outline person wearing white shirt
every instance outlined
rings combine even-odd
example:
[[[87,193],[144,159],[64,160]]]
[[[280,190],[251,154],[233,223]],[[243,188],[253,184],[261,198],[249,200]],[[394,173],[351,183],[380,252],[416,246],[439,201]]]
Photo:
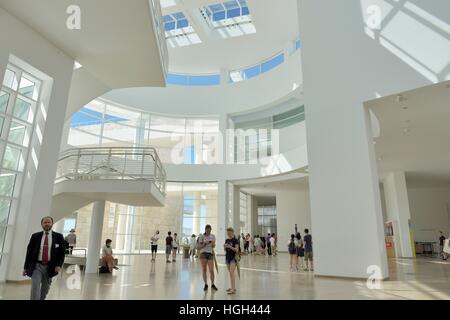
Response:
[[[160,233],[158,229],[155,234],[151,237],[151,249],[152,261],[155,261],[158,248],[159,234]]]
[[[112,240],[111,239],[107,239],[105,245],[102,249],[102,265],[105,266],[105,264],[108,268],[111,274],[113,269],[117,270],[119,268],[115,265],[115,261],[113,256],[113,252],[111,244],[112,244]]]

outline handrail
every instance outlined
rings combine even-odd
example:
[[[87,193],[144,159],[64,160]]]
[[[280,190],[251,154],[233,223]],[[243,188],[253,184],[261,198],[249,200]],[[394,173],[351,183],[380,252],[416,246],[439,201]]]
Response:
[[[165,195],[166,189],[166,172],[155,148],[153,147],[88,147],[86,148],[74,148],[68,149],[62,152],[59,157],[56,178],[56,182],[67,180],[144,180],[151,181],[158,189],[161,193]]]

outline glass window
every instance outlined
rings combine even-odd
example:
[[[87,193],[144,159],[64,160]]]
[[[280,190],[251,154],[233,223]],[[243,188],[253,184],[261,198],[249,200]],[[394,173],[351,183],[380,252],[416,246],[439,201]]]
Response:
[[[14,90],[17,90],[18,84],[18,82],[17,77],[15,72],[9,69],[6,69],[5,75],[3,83],[5,86]]]
[[[0,225],[5,225],[7,224],[10,210],[11,200],[7,200],[4,199],[0,200]]]
[[[28,102],[20,98],[17,98],[16,101],[13,113],[13,116],[25,121],[31,122],[30,116],[31,108],[31,103]]]
[[[10,146],[12,145],[7,145],[5,151],[3,162],[3,168],[15,171],[23,171],[24,161],[22,153],[22,150],[16,147]]]
[[[4,248],[4,244],[6,235],[7,227],[5,226],[0,225],[0,253],[3,253]],[[0,263],[1,261],[1,254],[0,256]]]
[[[201,75],[199,76],[190,76],[189,79],[189,85],[194,86],[208,86],[219,85],[220,83],[220,75]]]
[[[0,91],[0,112],[6,112],[9,100],[10,95],[6,92],[2,91]]]
[[[282,53],[271,59],[266,62],[262,63],[261,68],[261,72],[264,73],[269,71],[275,68],[283,63],[285,59],[284,54],[285,53]]]
[[[0,116],[0,136],[3,130],[4,120],[5,120],[4,117]]]
[[[6,197],[11,197],[13,196],[13,192],[16,180],[16,174],[8,173],[0,173],[0,195]]]
[[[38,87],[35,81],[31,80],[25,75],[23,75],[21,79],[19,88],[18,92],[23,95],[34,100],[37,100],[38,94]]]
[[[181,75],[168,73],[167,76],[166,80],[167,84],[178,85],[183,85],[187,86],[189,82],[188,79],[189,78],[185,75]]]
[[[13,143],[25,146],[27,146],[29,142],[29,139],[27,133],[27,127],[23,124],[19,123],[15,121],[12,121],[11,124],[8,140]]]

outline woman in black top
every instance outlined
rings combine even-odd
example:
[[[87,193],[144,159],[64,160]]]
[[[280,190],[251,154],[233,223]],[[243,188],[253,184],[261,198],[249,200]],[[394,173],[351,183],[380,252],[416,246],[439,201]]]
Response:
[[[226,240],[224,245],[224,249],[226,254],[226,263],[230,276],[231,288],[227,289],[228,294],[236,294],[235,281],[235,273],[237,261],[237,256],[239,252],[239,242],[234,235],[234,231],[233,228],[227,228],[227,234],[228,238]]]

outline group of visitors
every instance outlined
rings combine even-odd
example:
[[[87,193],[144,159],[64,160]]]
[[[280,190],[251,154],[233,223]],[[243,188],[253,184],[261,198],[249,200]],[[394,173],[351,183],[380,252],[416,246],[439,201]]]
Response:
[[[262,255],[268,254],[269,255],[277,255],[277,238],[275,233],[269,233],[265,236],[256,235],[252,236],[249,234],[245,235],[242,232],[238,239],[241,250],[241,254],[249,254],[256,253]]]
[[[31,298],[35,300],[45,300],[53,277],[59,274],[64,263],[66,248],[74,247],[76,243],[75,229],[65,238],[61,234],[52,231],[53,221],[52,217],[45,217],[40,221],[43,231],[33,234],[28,245],[23,274],[32,278]],[[266,237],[255,236],[253,239],[249,234],[236,237],[233,228],[227,228],[227,237],[223,245],[226,266],[229,274],[230,288],[226,290],[228,295],[236,294],[236,270],[239,274],[239,262],[242,254],[260,250],[267,251],[268,255],[277,255],[277,236],[269,233]],[[204,232],[197,237],[193,235],[190,242],[190,256],[199,256],[204,284],[203,290],[208,291],[210,287],[214,292],[218,290],[215,284],[215,269],[218,270],[218,266],[215,253],[216,243],[216,238],[210,225],[206,225]],[[312,237],[306,228],[303,240],[299,234],[292,235],[288,246],[291,262],[291,270],[298,270],[298,259],[301,258],[301,264],[303,268],[303,257],[306,264],[305,270],[313,270]],[[118,269],[116,259],[114,259],[111,239],[107,239],[102,249],[101,267],[111,273],[114,269]],[[173,233],[169,231],[165,240],[166,246],[166,263],[175,262],[179,245],[177,233]],[[151,238],[152,261],[155,261],[160,237],[160,233],[158,229]]]
[[[291,238],[288,242],[288,252],[290,256],[290,272],[296,272],[300,270],[309,271],[313,271],[313,256],[312,237],[309,233],[309,229],[304,229],[305,236],[302,238],[300,233],[295,234],[291,234]]]

